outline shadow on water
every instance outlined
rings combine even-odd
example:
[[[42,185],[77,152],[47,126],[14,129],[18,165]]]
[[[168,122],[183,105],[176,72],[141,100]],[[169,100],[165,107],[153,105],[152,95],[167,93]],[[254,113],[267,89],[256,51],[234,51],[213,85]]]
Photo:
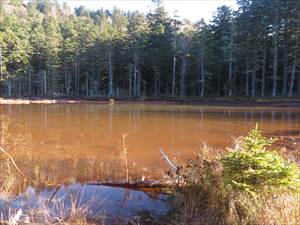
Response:
[[[100,185],[86,184],[84,185],[77,183],[70,185],[64,185],[57,188],[45,189],[39,192],[37,192],[34,188],[30,187],[24,192],[14,197],[8,202],[0,200],[0,210],[3,216],[7,218],[10,211],[16,211],[21,208],[25,215],[36,209],[43,209],[49,211],[53,218],[67,216],[66,214],[75,206],[78,208],[86,208],[86,216],[89,220],[98,221],[113,221],[117,220],[124,221],[129,221],[135,217],[144,215],[145,214],[154,219],[166,214],[169,209],[167,202],[168,196],[165,194],[158,194],[154,197],[146,192],[116,187],[111,187]]]

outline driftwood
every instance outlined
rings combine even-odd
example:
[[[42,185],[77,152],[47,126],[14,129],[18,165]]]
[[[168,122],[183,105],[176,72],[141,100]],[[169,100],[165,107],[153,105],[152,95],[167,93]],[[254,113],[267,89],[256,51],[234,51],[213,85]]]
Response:
[[[174,172],[176,172],[178,168],[168,157],[164,152],[162,149],[163,148],[160,148],[160,152],[163,157],[168,164]]]

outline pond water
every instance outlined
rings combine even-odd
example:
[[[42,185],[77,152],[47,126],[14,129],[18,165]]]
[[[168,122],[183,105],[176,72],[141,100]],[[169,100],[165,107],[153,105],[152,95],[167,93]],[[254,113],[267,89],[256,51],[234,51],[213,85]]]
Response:
[[[159,149],[161,147],[170,158],[177,164],[183,163],[199,151],[203,143],[216,148],[223,148],[232,144],[233,138],[245,134],[258,123],[265,135],[291,137],[299,140],[300,134],[300,109],[294,108],[258,108],[228,107],[211,107],[179,105],[147,104],[89,104],[58,104],[0,105],[1,127],[1,143],[12,155],[22,171],[31,177],[36,177],[46,183],[65,183],[96,181],[98,180],[110,182],[122,181],[125,177],[122,142],[122,134],[128,134],[125,140],[128,151],[129,174],[131,179],[139,180],[143,177],[147,179],[160,179],[164,174],[167,166],[161,156]],[[1,159],[5,158],[2,153]]]
[[[168,205],[168,195],[164,194],[147,192],[116,187],[111,187],[100,185],[74,183],[71,185],[63,185],[56,188],[47,188],[37,193],[35,188],[29,187],[22,193],[13,198],[8,202],[0,199],[0,213],[4,220],[8,220],[9,215],[15,215],[19,208],[23,211],[21,220],[24,221],[24,217],[37,210],[44,210],[45,212],[39,216],[37,213],[33,221],[42,223],[46,220],[54,223],[59,218],[66,218],[76,211],[84,213],[84,216],[90,221],[95,221],[97,225],[109,222],[123,221],[117,224],[126,224],[134,218],[146,216],[153,219],[166,214],[170,208]]]

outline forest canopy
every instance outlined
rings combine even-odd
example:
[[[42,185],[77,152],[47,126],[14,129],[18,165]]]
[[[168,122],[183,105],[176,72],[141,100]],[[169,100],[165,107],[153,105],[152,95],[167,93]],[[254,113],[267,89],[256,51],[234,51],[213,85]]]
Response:
[[[25,4],[20,0],[0,0],[0,83],[2,96],[43,96],[56,97],[60,96],[81,97],[108,96],[176,96],[180,97],[213,96],[247,96],[251,97],[278,96],[300,96],[300,1],[288,0],[236,0],[239,8],[235,11],[225,5],[217,8],[212,20],[208,24],[199,16],[199,21],[194,23],[185,19],[180,21],[177,16],[170,16],[159,1],[154,10],[146,14],[137,11],[127,12],[115,8],[111,11],[103,9],[91,11],[83,6],[71,10],[68,5],[48,0],[31,0]]]

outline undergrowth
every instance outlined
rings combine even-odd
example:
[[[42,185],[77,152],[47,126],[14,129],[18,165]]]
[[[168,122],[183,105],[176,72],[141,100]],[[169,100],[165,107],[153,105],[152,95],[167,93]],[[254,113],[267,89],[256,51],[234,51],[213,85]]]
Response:
[[[183,224],[228,225],[271,225],[275,224],[294,225],[298,225],[300,220],[299,171],[297,165],[285,160],[275,152],[265,150],[266,146],[273,144],[276,139],[270,139],[263,137],[257,127],[250,131],[246,137],[239,138],[235,144],[235,147],[230,149],[226,154],[222,153],[212,157],[212,154],[205,154],[213,149],[207,149],[203,152],[199,153],[195,159],[189,161],[185,167],[177,171],[176,178],[181,177],[184,184],[174,194],[172,205],[174,205],[174,211],[166,218],[162,224],[173,224],[179,225]]]

